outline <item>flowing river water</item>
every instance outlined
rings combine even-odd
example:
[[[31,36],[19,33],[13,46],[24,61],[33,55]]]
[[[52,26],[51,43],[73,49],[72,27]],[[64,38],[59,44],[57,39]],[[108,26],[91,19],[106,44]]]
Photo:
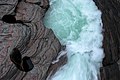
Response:
[[[102,60],[104,56],[103,50],[102,47],[102,43],[103,37],[102,32],[102,28],[101,11],[99,11],[93,0],[50,0],[50,7],[47,12],[45,16],[44,21],[45,26],[52,29],[57,37],[60,41],[62,45],[66,45],[66,49],[68,60],[67,64],[66,64],[57,71],[51,78],[51,80],[98,80],[99,70],[102,65]]]

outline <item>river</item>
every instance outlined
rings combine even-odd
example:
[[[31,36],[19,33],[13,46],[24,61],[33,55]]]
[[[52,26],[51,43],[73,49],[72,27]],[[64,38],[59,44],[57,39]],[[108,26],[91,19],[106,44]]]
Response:
[[[50,0],[50,7],[47,12],[44,19],[44,23],[46,27],[51,28],[54,32],[57,38],[58,38],[62,45],[66,45],[66,49],[68,60],[67,64],[66,64],[57,71],[51,78],[51,80],[98,80],[99,70],[102,65],[102,61],[104,57],[104,54],[102,46],[103,37],[102,32],[102,26],[103,26],[101,18],[101,12],[97,7],[93,1],[94,0]]]

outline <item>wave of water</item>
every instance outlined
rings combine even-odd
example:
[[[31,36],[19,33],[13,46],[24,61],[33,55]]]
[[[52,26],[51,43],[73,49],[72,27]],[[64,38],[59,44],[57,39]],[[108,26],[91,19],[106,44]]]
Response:
[[[60,68],[51,78],[51,80],[98,80],[99,70],[99,69],[101,66],[102,60],[104,56],[102,46],[103,35],[102,34],[102,28],[101,13],[98,9],[93,0],[50,0],[50,7],[47,12],[44,19],[45,26],[52,29],[59,40],[60,40],[61,44],[66,45],[66,48],[68,60],[67,64]]]

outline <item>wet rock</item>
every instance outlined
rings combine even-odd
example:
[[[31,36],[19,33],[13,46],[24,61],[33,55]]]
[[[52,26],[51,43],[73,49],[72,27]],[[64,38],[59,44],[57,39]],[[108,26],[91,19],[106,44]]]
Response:
[[[22,56],[20,52],[17,48],[13,48],[12,52],[10,54],[10,60],[15,64],[16,68],[22,71],[28,72],[29,71],[33,69],[34,67],[34,66],[30,58],[31,57],[26,56],[22,58]]]
[[[103,69],[102,67],[103,72],[101,73],[102,75],[102,80],[120,80],[120,78],[117,76],[120,76],[120,71],[118,67],[117,63],[120,58],[120,26],[119,28],[120,22],[119,23],[120,19],[120,1],[118,0],[94,0],[94,1],[98,7],[102,12],[102,19],[104,31],[103,32],[104,38],[103,42],[104,54],[105,52],[105,57],[103,61]]]
[[[105,67],[102,67],[101,70],[101,80],[119,80],[120,78],[119,72],[119,68],[117,63],[114,64],[110,65],[109,65]]]
[[[61,64],[53,68],[53,67],[51,68],[53,60],[56,59],[57,56],[61,49],[61,45],[60,43],[54,34],[52,30],[45,27],[42,20],[48,7],[49,7],[48,0],[20,0],[22,1],[14,0],[1,0],[0,3],[0,45],[0,80],[46,80],[47,75],[49,75],[49,72],[53,71],[54,68],[59,69],[57,68],[65,63],[64,61],[60,62]],[[27,73],[20,70],[19,70],[11,60],[10,58],[10,54],[15,47],[18,48],[23,58],[24,57],[26,56],[30,57],[31,60],[34,66],[34,67],[31,71],[27,72]],[[15,19],[23,22],[23,24],[21,23],[12,23],[14,24],[7,23],[3,20],[2,19],[4,15],[14,15]],[[18,62],[22,62],[20,61],[18,60]],[[26,60],[25,65],[27,62]]]
[[[31,57],[24,56],[26,57],[23,57],[21,65],[23,69],[23,71],[27,72],[32,70],[34,67],[34,66],[30,58]]]
[[[2,17],[2,21],[6,22],[7,23],[16,23],[16,18],[12,15],[5,15]]]
[[[0,0],[0,20],[4,15],[13,14],[18,2],[18,0]]]

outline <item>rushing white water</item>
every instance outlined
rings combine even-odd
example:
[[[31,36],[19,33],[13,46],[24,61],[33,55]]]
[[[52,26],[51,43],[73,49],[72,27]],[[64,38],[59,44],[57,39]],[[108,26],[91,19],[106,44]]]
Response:
[[[59,40],[60,40],[61,44],[66,45],[66,48],[68,60],[67,64],[60,68],[51,78],[51,80],[98,80],[99,71],[100,65],[101,67],[102,60],[104,56],[102,46],[103,35],[102,34],[102,28],[101,13],[98,9],[93,0],[50,0],[50,7],[45,16],[44,20],[45,26],[52,29]]]

